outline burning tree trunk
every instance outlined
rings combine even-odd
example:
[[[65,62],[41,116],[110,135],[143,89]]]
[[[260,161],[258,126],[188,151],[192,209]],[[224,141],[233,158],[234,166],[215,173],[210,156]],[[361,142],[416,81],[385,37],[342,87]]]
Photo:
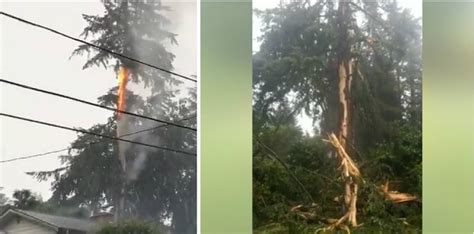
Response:
[[[127,171],[125,152],[126,154],[127,143],[119,141],[118,144],[118,156],[120,163],[122,167],[122,181],[120,191],[115,207],[115,218],[114,216],[116,222],[122,218],[124,213],[125,205],[125,183],[126,169]],[[126,87],[128,79],[129,73],[125,67],[121,66],[118,73],[118,89],[117,110],[125,111],[126,104],[125,100],[126,91]],[[119,137],[126,134],[127,130],[128,121],[126,117],[121,113],[117,111],[117,132],[116,130],[117,137]]]
[[[126,87],[128,79],[128,71],[125,67],[120,67],[118,77],[118,92],[117,109],[124,112],[126,103],[125,104]],[[118,112],[117,115],[117,136],[120,136],[126,134],[126,126],[127,124],[125,118],[122,113]],[[121,163],[122,169],[124,172],[126,171],[125,156],[123,149],[124,148],[122,143],[125,143],[123,142],[119,142],[119,159]]]

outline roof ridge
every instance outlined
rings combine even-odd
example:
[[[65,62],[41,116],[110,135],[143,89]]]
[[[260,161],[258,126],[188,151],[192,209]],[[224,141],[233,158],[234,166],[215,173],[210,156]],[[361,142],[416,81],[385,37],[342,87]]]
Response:
[[[10,209],[13,211],[29,217],[56,227],[61,228],[65,228],[79,230],[86,230],[90,228],[96,223],[88,219],[83,219],[72,217],[55,215],[51,214],[43,213],[35,211],[31,211],[19,209]]]
[[[73,217],[74,216],[58,215],[54,214],[46,213],[35,211],[19,209],[14,209],[20,212],[22,212],[26,214],[31,213],[39,214],[40,215],[56,217],[65,219],[69,219],[85,221],[90,221],[89,219]]]

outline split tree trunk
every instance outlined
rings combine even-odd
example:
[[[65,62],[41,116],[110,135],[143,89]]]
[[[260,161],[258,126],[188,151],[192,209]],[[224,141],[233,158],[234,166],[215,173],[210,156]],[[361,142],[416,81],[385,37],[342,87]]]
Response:
[[[338,94],[340,106],[339,118],[338,141],[345,152],[350,152],[348,145],[352,136],[352,113],[351,92],[352,78],[354,62],[352,57],[350,32],[349,31],[352,18],[350,6],[348,0],[339,0],[338,11],[338,31],[339,35],[338,40],[338,80]],[[347,219],[347,222],[352,226],[357,226],[357,206],[356,208],[358,187],[353,177],[345,167],[349,166],[343,164],[343,174],[345,184],[344,205],[345,215],[340,219],[341,223]],[[340,155],[342,159],[344,157]]]
[[[351,124],[351,115],[352,113],[350,109],[351,105],[350,95],[350,91],[352,76],[351,78],[353,62],[351,58],[350,58],[342,61],[339,65],[339,69],[338,73],[339,79],[339,84],[338,88],[340,104],[341,108],[340,113],[340,122],[338,138],[339,142],[346,152],[349,152],[348,147],[348,143],[350,138]],[[345,193],[344,197],[345,203],[345,209],[348,215],[348,222],[353,226],[357,226],[356,213],[356,205],[358,185],[354,181],[350,174],[344,172],[345,188]]]

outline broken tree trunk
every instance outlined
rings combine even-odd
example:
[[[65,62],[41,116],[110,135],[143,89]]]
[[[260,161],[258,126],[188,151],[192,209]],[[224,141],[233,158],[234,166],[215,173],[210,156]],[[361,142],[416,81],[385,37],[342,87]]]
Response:
[[[334,133],[330,133],[328,141],[333,145],[336,150],[339,157],[341,166],[340,167],[345,183],[345,190],[344,199],[346,210],[345,214],[336,222],[329,227],[331,229],[337,227],[341,225],[346,221],[352,226],[357,226],[357,220],[356,216],[357,212],[357,206],[356,208],[358,187],[356,179],[361,177],[361,174],[357,166],[348,154],[343,146],[335,135]]]
[[[330,226],[335,227],[341,225],[346,221],[353,227],[357,226],[357,201],[358,185],[355,180],[356,177],[360,177],[360,172],[348,153],[348,146],[352,137],[352,109],[351,96],[352,77],[354,64],[354,60],[352,54],[352,45],[350,31],[350,27],[352,20],[352,13],[350,7],[350,2],[346,0],[339,0],[338,5],[338,17],[337,21],[338,31],[338,67],[338,95],[340,107],[339,116],[339,128],[337,137],[333,133],[329,135],[329,140],[336,149],[341,161],[341,169],[345,185],[344,204],[344,208],[345,214],[334,224]]]

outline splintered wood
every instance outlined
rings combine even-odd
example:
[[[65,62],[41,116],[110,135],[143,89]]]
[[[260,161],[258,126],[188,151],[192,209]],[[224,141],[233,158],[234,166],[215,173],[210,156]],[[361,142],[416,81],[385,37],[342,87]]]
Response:
[[[335,228],[341,228],[345,230],[348,230],[344,222],[347,221],[351,226],[355,227],[359,226],[356,219],[357,209],[356,205],[357,201],[358,185],[355,179],[362,179],[360,171],[356,164],[348,154],[334,133],[330,133],[327,142],[331,143],[336,150],[340,161],[340,167],[345,183],[345,188],[344,201],[346,209],[346,213],[339,219],[331,224],[326,230],[331,230]],[[380,190],[385,197],[395,203],[401,203],[405,202],[418,201],[416,196],[406,193],[401,193],[397,191],[389,191],[389,183],[388,181],[381,185],[380,186]]]
[[[360,178],[361,174],[357,166],[348,154],[334,133],[331,133],[328,140],[334,147],[337,151],[341,164],[340,168],[342,172],[343,177],[345,181],[345,190],[344,199],[346,210],[345,215],[331,225],[330,225],[328,229],[333,229],[337,227],[342,227],[344,222],[347,220],[350,224],[350,225],[354,227],[358,226],[356,217],[357,211],[356,205],[357,201],[358,186],[354,179]]]
[[[361,177],[361,174],[358,168],[354,162],[348,154],[335,135],[335,134],[331,133],[329,136],[329,141],[336,149],[338,154],[341,161],[341,166],[344,176],[347,177],[351,176],[356,177]]]
[[[414,201],[418,201],[418,199],[416,196],[406,193],[401,193],[397,191],[389,191],[389,183],[387,180],[384,184],[380,185],[380,189],[386,198],[387,199],[392,201],[395,203],[401,203]]]
[[[301,217],[305,220],[309,221],[310,220],[315,220],[317,219],[317,215],[315,214],[314,209],[315,207],[316,209],[317,205],[313,203],[311,206],[298,205],[291,208],[290,212],[291,212]]]

